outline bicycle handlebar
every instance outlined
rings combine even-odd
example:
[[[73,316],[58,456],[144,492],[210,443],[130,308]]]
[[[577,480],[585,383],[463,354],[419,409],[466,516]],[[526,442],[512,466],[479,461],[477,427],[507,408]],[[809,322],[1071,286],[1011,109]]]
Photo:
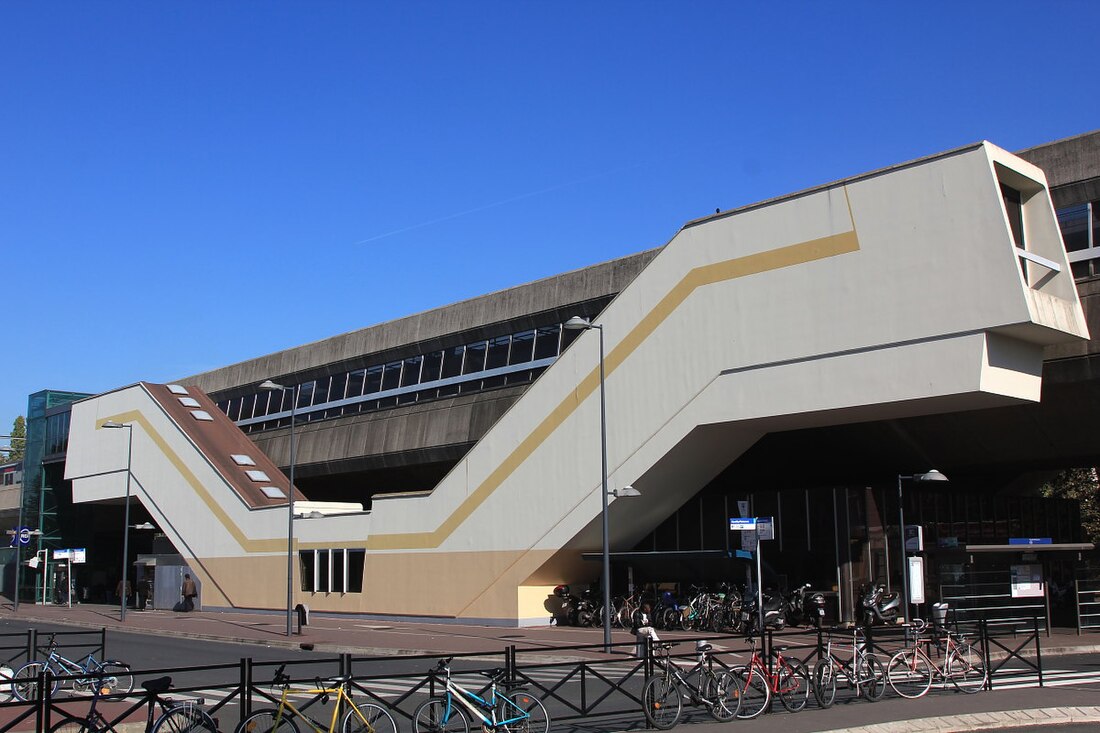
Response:
[[[290,683],[290,677],[284,673],[286,665],[284,663],[276,670],[273,676],[273,684],[278,685],[284,685]]]

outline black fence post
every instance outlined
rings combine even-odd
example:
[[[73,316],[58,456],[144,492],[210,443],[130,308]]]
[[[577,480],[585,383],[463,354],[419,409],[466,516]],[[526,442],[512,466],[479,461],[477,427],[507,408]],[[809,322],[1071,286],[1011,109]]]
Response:
[[[1044,680],[1041,651],[1041,645],[1038,621],[1038,616],[1033,616],[1033,628],[1036,646],[1036,665],[1038,670],[1039,686],[1041,689],[1044,685]]]
[[[517,681],[517,669],[516,658],[517,648],[515,644],[507,646],[505,655],[506,667],[506,678],[509,684],[515,684]]]
[[[251,658],[240,658],[240,677],[239,681],[241,716],[242,719],[252,713],[251,706],[252,699],[251,695],[252,687],[252,662]]]
[[[644,668],[644,677],[647,682],[653,674],[653,654],[652,639],[647,636],[644,642],[644,660],[643,664]]]
[[[349,653],[341,653],[339,660],[339,672],[338,676],[341,678],[350,678],[352,675],[352,655]]]
[[[989,648],[988,625],[986,618],[982,617],[979,621],[980,646],[983,668],[986,672],[985,690],[993,690],[992,674],[989,672],[990,668],[990,653]]]
[[[34,661],[37,656],[37,628],[32,628],[28,630],[27,653],[27,662]]]
[[[53,682],[52,675],[48,668],[43,667],[38,673],[36,703],[37,708],[36,721],[36,733],[43,733],[51,729],[50,712],[51,689]]]
[[[817,637],[816,658],[820,661],[824,656],[823,631],[820,625],[817,628]]]
[[[106,659],[107,657],[107,632],[106,627],[101,628],[100,637],[99,651],[101,658]]]

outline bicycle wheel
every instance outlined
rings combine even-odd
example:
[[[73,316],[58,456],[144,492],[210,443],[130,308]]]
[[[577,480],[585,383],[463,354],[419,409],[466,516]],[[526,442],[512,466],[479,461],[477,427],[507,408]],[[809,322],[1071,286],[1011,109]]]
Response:
[[[835,700],[837,686],[836,671],[831,659],[821,659],[815,665],[813,672],[813,687],[815,698],[821,708],[829,708]]]
[[[735,719],[740,709],[741,697],[737,679],[728,672],[724,671],[716,676],[712,673],[706,674],[703,679],[701,694],[708,702],[708,711],[714,719],[723,722]]]
[[[383,706],[373,703],[361,703],[348,710],[343,719],[341,729],[341,733],[397,733],[397,725],[391,714]]]
[[[805,708],[810,691],[810,681],[809,672],[804,663],[796,661],[786,661],[778,673],[778,692],[781,704],[790,712],[798,712]]]
[[[512,705],[502,704],[498,707],[497,720],[507,720],[517,716],[517,708],[528,715],[524,719],[500,727],[511,733],[548,733],[550,722],[549,716],[541,700],[523,689],[504,696]]]
[[[911,699],[920,697],[926,694],[930,688],[933,675],[931,665],[924,655],[917,653],[914,648],[899,650],[889,661],[887,667],[887,678],[892,689],[900,696]]]
[[[663,676],[654,676],[644,686],[642,693],[643,711],[646,719],[652,727],[662,730],[668,730],[675,726],[678,722],[682,713],[681,693],[676,683],[672,680]]]
[[[38,677],[47,668],[44,663],[35,661],[25,664],[14,673],[12,687],[15,696],[22,701],[32,701],[38,698]],[[60,683],[54,678],[49,691],[51,695],[56,693]]]
[[[882,664],[876,656],[868,654],[861,657],[857,660],[857,676],[860,681],[860,693],[869,701],[878,701],[884,696],[887,684],[887,674]]]
[[[217,726],[211,717],[203,710],[195,705],[183,704],[170,709],[158,718],[150,733],[217,733]],[[280,730],[287,730],[281,727]]]
[[[299,728],[290,715],[283,715],[277,718],[278,714],[278,709],[266,709],[255,712],[241,720],[235,729],[233,733],[299,733]]]
[[[947,674],[956,688],[965,693],[972,694],[981,691],[986,684],[987,672],[980,651],[969,644],[958,644],[948,657],[946,664]]]
[[[738,719],[753,719],[764,713],[770,705],[772,693],[767,680],[754,668],[741,666],[731,670],[740,691],[740,709],[737,714]]]
[[[447,698],[432,698],[419,705],[413,715],[413,728],[415,733],[469,733],[469,723],[463,711],[457,707],[449,706]]]
[[[133,688],[133,678],[129,666],[121,663],[105,663],[101,665],[100,672],[104,675],[100,683],[103,694],[129,694]]]
[[[100,729],[97,725],[90,727],[87,720],[83,719],[65,719],[54,724],[50,729],[50,733],[99,733]]]

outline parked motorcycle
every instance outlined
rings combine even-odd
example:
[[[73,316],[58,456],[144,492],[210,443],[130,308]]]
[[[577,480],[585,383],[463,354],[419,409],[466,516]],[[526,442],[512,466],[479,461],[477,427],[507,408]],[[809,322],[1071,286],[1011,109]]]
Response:
[[[583,592],[581,597],[577,603],[577,610],[576,625],[584,627],[601,625],[602,621],[599,611],[602,606],[599,590],[591,587]]]
[[[579,598],[571,593],[570,585],[557,585],[552,593],[561,600],[561,604],[558,616],[564,625],[576,626],[577,622]]]
[[[822,628],[825,612],[825,599],[824,594],[818,591],[811,591],[811,584],[805,584],[790,592],[785,599],[785,614],[787,622],[792,626],[811,625],[817,628]]]
[[[876,624],[891,624],[895,622],[900,612],[900,593],[886,593],[885,585],[872,583],[864,586],[861,592],[861,605],[864,626],[870,626]]]
[[[784,613],[784,599],[780,594],[765,590],[763,596],[764,625],[765,629],[782,630],[787,622]],[[742,619],[747,633],[752,634],[759,632],[759,614],[757,610],[757,598],[755,594],[746,598],[742,605]]]

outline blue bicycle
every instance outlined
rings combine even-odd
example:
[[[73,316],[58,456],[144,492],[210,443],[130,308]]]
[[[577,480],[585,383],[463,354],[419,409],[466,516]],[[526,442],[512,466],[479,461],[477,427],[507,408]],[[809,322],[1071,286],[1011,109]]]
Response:
[[[500,669],[480,673],[490,679],[490,685],[484,697],[463,687],[452,680],[450,666],[451,658],[441,660],[430,673],[443,675],[445,691],[443,696],[431,698],[418,706],[413,717],[414,733],[468,733],[470,718],[478,722],[485,731],[512,733],[548,733],[549,717],[541,701],[518,686],[504,684],[505,670]],[[505,692],[498,691],[498,686],[505,686]]]
[[[69,660],[57,651],[56,635],[50,634],[47,659],[28,662],[15,671],[12,682],[12,691],[18,700],[29,701],[38,697],[38,679],[42,672],[47,671],[54,677],[50,693],[55,694],[61,685],[57,677],[69,677],[74,692],[98,692],[102,694],[128,694],[133,689],[133,678],[129,665],[117,660],[98,660],[90,653],[79,661]]]

